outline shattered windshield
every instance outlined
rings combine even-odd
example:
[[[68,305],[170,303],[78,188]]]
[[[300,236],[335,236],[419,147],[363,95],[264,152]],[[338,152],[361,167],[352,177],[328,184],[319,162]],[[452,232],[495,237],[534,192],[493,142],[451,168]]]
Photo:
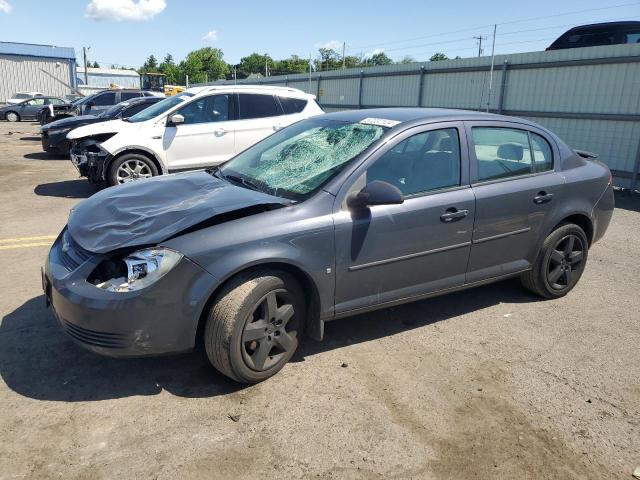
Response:
[[[386,128],[376,125],[319,119],[309,119],[293,125],[271,136],[240,154],[220,168],[222,176],[250,188],[258,189],[270,194],[296,200],[303,200],[327,182],[340,171],[354,158],[360,154],[384,134]]]

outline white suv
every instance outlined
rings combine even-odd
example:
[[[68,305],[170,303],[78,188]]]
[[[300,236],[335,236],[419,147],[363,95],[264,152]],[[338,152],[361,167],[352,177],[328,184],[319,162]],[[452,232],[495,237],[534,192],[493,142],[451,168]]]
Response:
[[[112,185],[184,169],[201,168],[220,164],[279,129],[305,118],[324,113],[313,96],[296,89],[281,87],[225,85],[193,88],[157,103],[129,118],[91,124],[72,130],[66,137],[72,142],[71,159],[82,175],[94,182],[103,182]]]

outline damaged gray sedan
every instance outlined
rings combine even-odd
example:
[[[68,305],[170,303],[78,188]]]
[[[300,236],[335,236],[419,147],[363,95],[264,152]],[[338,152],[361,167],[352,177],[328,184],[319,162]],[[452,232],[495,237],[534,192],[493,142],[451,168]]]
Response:
[[[293,355],[304,333],[320,341],[326,321],[520,275],[525,288],[545,298],[560,298],[575,286],[585,268],[589,247],[604,235],[614,209],[610,170],[587,153],[573,151],[548,130],[525,120],[489,114],[451,110],[398,108],[335,113],[303,121],[279,131],[217,169],[159,177],[105,189],[76,206],[50,252],[42,276],[45,293],[62,328],[75,341],[94,352],[114,356],[145,356],[189,351],[202,340],[213,367],[239,382],[254,383],[276,374]]]

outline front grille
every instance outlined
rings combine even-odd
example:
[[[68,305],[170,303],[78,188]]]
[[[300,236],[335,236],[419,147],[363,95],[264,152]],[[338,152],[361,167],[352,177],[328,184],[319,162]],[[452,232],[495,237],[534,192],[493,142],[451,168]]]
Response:
[[[66,229],[60,243],[60,260],[63,265],[68,271],[72,271],[79,267],[83,262],[90,258],[91,253],[83,249],[74,241]]]
[[[67,321],[62,319],[62,325],[66,333],[77,341],[90,345],[106,348],[117,349],[127,348],[131,343],[126,334],[123,334],[100,332],[80,327]]]

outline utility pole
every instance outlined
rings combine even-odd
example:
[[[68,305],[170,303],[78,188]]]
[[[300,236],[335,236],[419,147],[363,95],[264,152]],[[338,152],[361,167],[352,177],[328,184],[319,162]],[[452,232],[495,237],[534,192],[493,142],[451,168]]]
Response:
[[[342,55],[342,68],[345,69],[346,67],[345,51],[346,49],[346,42],[343,42]]]
[[[234,85],[235,84],[237,84],[237,65],[234,65],[233,70]]]
[[[479,44],[478,45],[478,57],[481,57],[482,53],[483,53],[482,48],[482,43],[483,39],[486,39],[486,37],[480,35],[476,37],[471,37],[473,38],[477,40],[478,40]]]
[[[87,63],[87,56],[86,52],[87,48],[83,46],[83,56],[84,70],[84,74],[85,86],[89,85],[88,84],[88,80]]]
[[[312,79],[312,57],[310,53],[309,58],[309,86],[308,93],[311,93],[312,85],[311,87]]]
[[[487,106],[486,111],[489,112],[492,92],[492,83],[494,66],[495,50],[495,43],[497,24],[494,24],[493,38],[492,45],[492,51],[491,62],[489,82],[489,92],[487,102]]]
[[[268,77],[268,55],[269,54],[265,53],[265,77]]]

